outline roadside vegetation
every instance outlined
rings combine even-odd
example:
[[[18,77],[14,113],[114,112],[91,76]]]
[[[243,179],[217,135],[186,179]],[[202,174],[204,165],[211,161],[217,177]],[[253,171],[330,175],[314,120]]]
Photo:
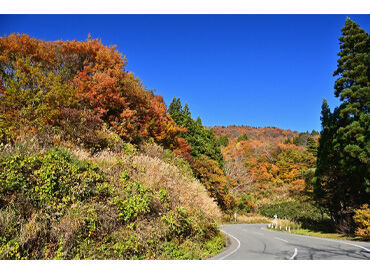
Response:
[[[0,40],[0,259],[197,259],[206,258],[221,251],[227,241],[218,229],[223,211],[227,211],[229,201],[233,201],[227,190],[226,182],[213,178],[214,167],[220,167],[216,172],[222,177],[222,155],[219,149],[213,147],[211,133],[198,123],[196,127],[178,125],[168,112],[162,98],[144,87],[140,80],[125,70],[126,60],[115,48],[105,46],[98,40],[89,38],[85,41],[62,41],[48,42],[32,38],[24,34],[13,34]],[[197,141],[210,145],[190,146],[187,139],[189,131],[196,133]],[[224,188],[221,193],[218,184]]]
[[[194,119],[187,104],[183,105],[178,97],[167,108],[162,97],[147,89],[133,73],[126,71],[126,59],[113,47],[108,47],[90,36],[84,41],[41,41],[24,34],[12,34],[0,39],[0,259],[203,259],[220,252],[227,242],[218,228],[221,222],[236,223],[271,223],[275,214],[279,217],[280,227],[291,227],[291,232],[316,236],[370,240],[369,133],[369,35],[351,20],[347,19],[341,36],[335,95],[341,99],[341,105],[332,112],[324,100],[321,114],[322,130],[302,133],[271,127],[227,126],[205,127],[200,118]]]
[[[250,214],[246,213],[248,214],[239,214],[236,219],[232,216],[224,215],[223,218],[223,223],[232,224],[268,224],[272,222],[272,219],[271,219],[267,217],[256,214]]]
[[[191,176],[191,170],[184,162],[157,145],[145,145],[143,149],[137,151],[130,145],[127,153],[118,155],[105,151],[93,156],[78,149],[67,149],[59,147],[41,148],[34,144],[19,143],[14,147],[8,147],[1,152],[0,161],[1,196],[0,223],[0,259],[199,259],[213,255],[223,249],[225,242],[217,227],[221,213],[200,182]]]
[[[308,229],[303,227],[301,223],[297,222],[294,222],[290,220],[282,219],[277,219],[277,226],[275,226],[275,220],[272,221],[266,229],[270,230],[277,231],[289,234],[290,233],[309,236],[327,238],[342,240],[359,241],[364,241],[364,239],[359,236],[352,234],[336,233],[332,231],[316,229]]]

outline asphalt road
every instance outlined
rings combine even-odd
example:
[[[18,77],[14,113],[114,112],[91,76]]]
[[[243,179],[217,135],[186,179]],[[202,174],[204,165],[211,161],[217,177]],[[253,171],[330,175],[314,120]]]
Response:
[[[212,260],[290,260],[353,260],[370,259],[370,243],[364,242],[344,241],[332,239],[313,237],[288,233],[267,230],[266,225],[260,224],[236,224],[234,225],[223,225],[221,229],[229,238],[230,242],[229,246],[221,253],[209,259]]]

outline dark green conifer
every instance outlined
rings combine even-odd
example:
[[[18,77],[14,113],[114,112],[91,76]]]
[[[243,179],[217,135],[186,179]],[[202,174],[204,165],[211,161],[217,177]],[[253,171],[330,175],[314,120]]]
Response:
[[[192,156],[197,158],[201,156],[201,155],[205,155],[212,159],[217,161],[222,169],[224,165],[223,155],[222,155],[219,142],[213,131],[207,129],[203,126],[199,116],[197,120],[192,120],[190,110],[187,104],[183,107],[182,107],[180,99],[174,98],[168,109],[169,113],[176,123],[177,125],[185,127],[187,130],[187,132],[183,134],[184,139],[188,142],[191,147],[190,151]]]
[[[310,137],[307,138],[307,143],[306,145],[307,151],[311,153],[315,156],[316,156],[317,152],[317,146],[316,142],[314,138],[310,136]]]
[[[370,89],[368,73],[369,57],[369,35],[357,24],[347,17],[340,39],[340,49],[337,69],[333,75],[338,77],[335,83],[335,94],[343,103],[331,113],[326,101],[322,105],[322,128],[318,153],[316,176],[314,180],[315,196],[319,203],[328,208],[334,217],[337,224],[345,225],[350,228],[350,220],[354,210],[362,204],[370,201],[370,183],[369,179],[370,165],[370,149],[369,134],[370,116],[369,112],[370,102]]]

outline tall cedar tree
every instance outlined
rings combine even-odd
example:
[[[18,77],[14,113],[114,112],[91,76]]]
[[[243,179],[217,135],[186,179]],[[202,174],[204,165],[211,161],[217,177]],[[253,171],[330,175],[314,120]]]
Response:
[[[354,22],[347,17],[340,39],[340,49],[337,69],[333,74],[338,77],[335,83],[335,94],[343,102],[332,114],[325,100],[323,104],[321,117],[322,128],[318,151],[317,168],[314,183],[314,190],[315,198],[320,204],[328,209],[334,219],[338,229],[345,230],[351,230],[353,212],[362,204],[370,201],[370,188],[369,175],[370,153],[369,130],[370,119],[369,110],[370,104],[369,68],[369,35]]]
[[[317,152],[317,145],[315,139],[313,137],[309,136],[307,139],[307,143],[306,145],[307,151],[311,153],[315,156],[316,156]]]

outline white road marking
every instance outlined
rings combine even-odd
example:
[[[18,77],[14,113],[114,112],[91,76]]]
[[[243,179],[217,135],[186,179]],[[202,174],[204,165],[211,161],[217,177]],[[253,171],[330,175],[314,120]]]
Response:
[[[338,243],[345,244],[360,248],[366,251],[366,252],[370,252],[370,249],[364,247],[360,245],[350,243],[338,240],[334,240],[325,238],[311,236],[295,234],[293,233],[288,233],[295,236],[302,237],[312,238],[320,240],[326,240],[324,241],[334,242]],[[265,228],[261,227],[262,230],[273,232],[277,232],[278,231],[266,230]],[[281,233],[288,234],[285,232],[279,232]]]
[[[293,255],[290,259],[290,260],[294,260],[294,259],[297,255],[298,251],[296,247]]]
[[[231,252],[229,254],[225,255],[218,260],[222,260],[225,259],[225,258],[230,256],[236,252],[240,247],[240,245],[241,245],[239,240],[237,238],[230,234],[222,230],[219,230],[222,232],[228,235],[237,241],[238,245],[236,249],[235,249]]]
[[[288,243],[288,241],[277,237],[274,237],[274,238],[282,241]]]
[[[360,245],[350,243],[342,241],[337,240],[333,240],[324,238],[309,236],[303,235],[293,234],[296,236],[304,237],[313,238],[321,240],[323,240],[340,243],[349,245],[357,247],[362,249],[368,252],[370,252],[370,249],[368,249]]]

